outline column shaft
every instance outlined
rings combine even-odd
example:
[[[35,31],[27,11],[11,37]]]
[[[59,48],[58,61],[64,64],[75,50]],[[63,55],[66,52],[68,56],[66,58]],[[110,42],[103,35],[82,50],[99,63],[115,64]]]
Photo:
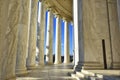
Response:
[[[64,63],[69,63],[70,61],[69,48],[69,29],[68,22],[66,20],[65,22],[64,25],[65,23],[64,30]]]
[[[48,14],[47,27],[47,32],[46,45],[46,61],[48,64],[52,64],[53,62],[53,55],[51,54],[53,54],[52,50],[53,52],[52,48],[53,50],[52,46],[53,48],[52,43],[53,45],[53,16],[51,12],[49,10]]]
[[[74,54],[75,56],[74,47],[74,42],[75,44],[74,37],[74,27],[73,23],[71,23],[73,27],[72,28],[72,44],[73,52],[72,50],[73,56],[73,62],[72,60],[73,64],[75,62],[75,58]]]
[[[46,14],[46,10],[44,6],[44,4],[45,3],[41,2],[41,17],[40,21],[39,32],[38,31],[39,37],[38,41],[39,55],[39,65],[44,65],[44,48],[45,34],[45,19],[46,15],[44,14]]]
[[[0,6],[0,80],[6,80],[10,79],[12,80],[16,80],[15,77],[15,72],[16,56],[17,49],[18,35],[18,27],[21,25],[19,21],[20,19],[20,0],[0,0],[0,4],[3,4],[1,5]]]
[[[60,23],[61,25],[60,20],[60,16],[58,15],[56,19],[56,36],[55,40],[56,38],[55,43],[55,64],[57,64],[61,63],[61,27]]]
[[[74,54],[75,58],[75,66],[74,67],[75,71],[80,71],[82,67],[82,62],[80,66],[80,61],[81,59],[81,63],[84,59],[83,52],[84,54],[83,45],[83,34],[82,29],[83,31],[82,26],[82,0],[73,0],[73,9],[74,15],[73,13],[74,21],[74,36],[75,44],[74,42],[75,48],[75,56]],[[81,57],[80,59],[80,55],[81,53]]]
[[[49,46],[49,56],[50,60],[49,58],[49,64],[53,64],[53,38],[54,40],[53,35],[53,14],[51,12],[50,19],[50,31],[49,44],[50,48]]]
[[[30,29],[29,42],[29,48],[27,62],[27,68],[30,69],[34,68],[36,64],[36,37],[37,33],[36,35],[37,31],[37,16],[38,4],[38,0],[32,0],[32,4],[31,7],[32,5],[31,12],[31,19],[30,23],[31,21],[30,25]]]
[[[18,45],[17,52],[17,56],[16,60],[17,58],[16,65],[16,74],[19,74],[26,73],[26,60],[28,52],[28,47],[29,33],[30,22],[30,18],[31,4],[31,0],[27,0],[26,2],[26,0],[22,0],[21,3],[21,11],[20,9],[21,17],[20,22],[21,24],[18,28],[19,32],[18,30]]]

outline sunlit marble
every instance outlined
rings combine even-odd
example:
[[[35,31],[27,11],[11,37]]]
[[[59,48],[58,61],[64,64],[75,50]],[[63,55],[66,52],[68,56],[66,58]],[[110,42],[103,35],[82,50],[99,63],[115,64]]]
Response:
[[[56,30],[55,35],[56,33],[55,42],[55,47],[56,45],[55,50],[55,64],[60,64],[61,62],[61,28],[60,19],[61,21],[60,15],[57,15],[56,18]]]
[[[19,21],[20,21],[20,0],[0,0],[0,80],[7,80],[11,78],[15,77],[15,70],[16,56],[17,48],[18,34],[18,30],[17,28],[21,25]]]
[[[26,73],[26,59],[28,52],[28,46],[29,34],[30,20],[30,15],[31,5],[31,1],[29,0],[28,1],[22,0],[21,3],[20,16],[21,16],[20,21],[21,24],[18,28],[18,38],[17,51],[16,66],[16,74],[25,73]]]
[[[31,13],[30,26],[29,40],[29,46],[28,53],[27,64],[27,68],[30,69],[35,67],[36,51],[36,41],[37,27],[37,15],[38,5],[37,7],[38,3],[38,0],[32,0],[32,4]]]
[[[39,28],[38,33],[38,40],[39,54],[39,65],[44,65],[44,48],[45,34],[45,21],[46,15],[45,17],[46,9],[43,2],[41,4],[41,13],[40,17],[41,15],[40,20],[40,24],[38,30]],[[42,1],[43,1],[44,0],[42,0]]]
[[[45,66],[45,67],[34,70],[30,70],[28,73],[28,75],[20,77],[17,77],[17,80],[77,80],[73,78],[72,78],[69,73],[72,73],[74,71],[72,69],[73,65],[72,64],[66,65],[61,64],[57,65]]]
[[[69,47],[69,28],[68,23],[65,19],[64,28],[64,63],[69,63],[70,62],[70,58]]]
[[[53,64],[53,38],[54,40],[53,35],[53,15],[51,11],[50,10],[49,8],[48,13],[47,26],[47,31],[46,36],[47,34],[46,39],[46,60],[47,64]]]

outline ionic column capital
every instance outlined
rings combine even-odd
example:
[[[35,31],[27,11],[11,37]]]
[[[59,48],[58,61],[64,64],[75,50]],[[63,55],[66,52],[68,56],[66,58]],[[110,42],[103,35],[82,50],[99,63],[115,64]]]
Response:
[[[64,22],[68,22],[69,20],[67,18],[63,17]]]
[[[56,19],[57,18],[61,18],[61,15],[59,14],[55,14]]]
[[[52,11],[52,8],[50,7],[47,8],[48,11]]]

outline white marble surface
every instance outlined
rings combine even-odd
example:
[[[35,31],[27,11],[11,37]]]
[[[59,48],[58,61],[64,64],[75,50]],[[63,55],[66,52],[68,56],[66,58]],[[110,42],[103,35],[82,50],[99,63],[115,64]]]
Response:
[[[38,41],[39,55],[39,65],[44,65],[44,52],[45,54],[44,49],[45,44],[44,46],[45,36],[45,20],[46,8],[45,8],[43,3],[41,1],[41,16],[39,28],[39,34],[38,32],[39,36]]]
[[[61,63],[61,26],[60,19],[61,21],[60,15],[57,15],[56,20],[56,30],[55,35],[56,33],[55,41],[56,39],[55,46],[55,64],[57,64]]]
[[[20,26],[19,19],[20,21],[20,1],[18,0],[0,0],[0,80],[4,80],[15,77],[15,71],[16,57],[17,45],[18,37],[17,33],[18,35],[18,26]]]
[[[37,17],[38,4],[38,0],[33,0],[31,1],[32,5],[30,6],[32,6],[31,10],[31,14],[30,25],[29,40],[29,47],[28,51],[27,64],[27,68],[29,69],[35,66],[36,62],[35,64],[36,56],[36,42],[37,28],[37,19],[38,15]]]
[[[73,78],[68,74],[74,71],[70,68],[74,67],[70,64],[66,65],[61,64],[63,65],[59,64],[61,65],[56,65],[46,66],[42,68],[34,70],[32,70],[28,71],[28,75],[19,77],[17,77],[17,80],[77,80]]]
[[[103,59],[104,61],[103,53],[104,55],[103,51],[103,47],[102,40],[106,41],[105,42],[105,51],[106,56],[110,56],[110,45],[106,45],[106,43],[107,43],[111,42],[109,40],[109,31],[108,22],[107,17],[108,19],[107,12],[107,8],[106,1],[104,0],[97,0],[99,1],[94,0],[88,1],[89,0],[84,0],[83,3],[84,4],[83,7],[83,14],[84,12],[83,17],[84,21],[83,22],[83,26],[84,42],[84,58],[85,66],[83,67],[87,68],[102,69],[104,68],[104,63]],[[110,60],[110,58],[105,58],[108,60]],[[98,6],[99,5],[101,6]]]
[[[77,4],[76,2],[74,9],[74,21],[75,43],[75,65],[79,63],[77,62],[80,61],[80,64],[85,66],[82,67],[85,69],[104,69],[105,67],[105,65],[108,69],[112,68],[117,69],[119,68],[120,70],[120,64],[119,66],[120,60],[120,49],[119,51],[120,43],[120,38],[119,33],[120,33],[119,29],[117,11],[117,6],[116,0],[107,0],[109,1],[101,0],[83,0],[82,3],[82,11],[80,6],[76,6]],[[77,10],[75,7],[77,7],[79,8],[77,12]],[[103,43],[104,40],[104,45]],[[105,62],[106,59],[106,64]],[[78,0],[80,1],[82,0]],[[107,11],[108,9],[108,13]]]
[[[66,20],[64,23],[64,63],[69,63],[70,62],[70,58],[69,45],[69,29],[68,22]]]
[[[26,72],[26,59],[28,52],[28,46],[29,34],[30,20],[30,12],[31,8],[30,10],[31,6],[31,1],[29,0],[25,1],[27,0],[22,0],[21,3],[20,7],[21,5],[20,12],[20,18],[21,16],[20,21],[21,24],[18,28],[18,40],[17,51],[16,66],[16,74],[17,74],[21,73]]]
[[[112,48],[111,52],[112,50],[111,56],[112,54],[112,62],[110,62],[114,65],[110,65],[115,69],[120,69],[120,48],[119,50],[120,46],[120,32],[118,20],[117,12],[117,8],[116,4],[117,6],[117,1],[115,0],[111,0],[107,1],[110,3],[108,3],[109,9],[108,7],[109,11],[109,18],[110,28],[111,42],[111,50]]]
[[[47,32],[46,36],[47,34],[46,39],[46,60],[47,64],[53,64],[53,15],[51,11],[49,11],[48,14],[47,28]]]

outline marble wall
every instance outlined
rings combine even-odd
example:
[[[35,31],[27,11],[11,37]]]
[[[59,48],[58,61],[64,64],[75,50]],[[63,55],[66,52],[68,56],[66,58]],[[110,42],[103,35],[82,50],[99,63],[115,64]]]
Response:
[[[106,67],[107,67],[111,66],[109,65],[111,61],[110,43],[109,31],[108,22],[107,9],[106,0],[83,0],[83,28],[84,44],[84,67],[82,68],[87,69],[104,69],[106,65]],[[105,63],[104,59],[105,61],[106,59],[106,62],[106,63]],[[107,63],[108,63],[109,64],[105,64]],[[104,45],[104,49],[103,47]]]
[[[120,60],[120,49],[119,51],[120,43],[120,38],[119,34],[120,34],[118,18],[117,9],[117,0],[83,0],[83,28],[84,52],[84,60],[80,63],[84,63],[83,68],[86,69],[116,69],[120,68],[120,64],[119,66]]]
[[[111,48],[112,48],[111,51],[112,59],[111,57],[112,60],[111,67],[115,69],[119,69],[118,68],[120,69],[120,48],[119,50],[120,46],[120,35],[119,24],[117,10],[117,0],[108,0],[108,4],[109,18],[109,22],[110,32]]]

